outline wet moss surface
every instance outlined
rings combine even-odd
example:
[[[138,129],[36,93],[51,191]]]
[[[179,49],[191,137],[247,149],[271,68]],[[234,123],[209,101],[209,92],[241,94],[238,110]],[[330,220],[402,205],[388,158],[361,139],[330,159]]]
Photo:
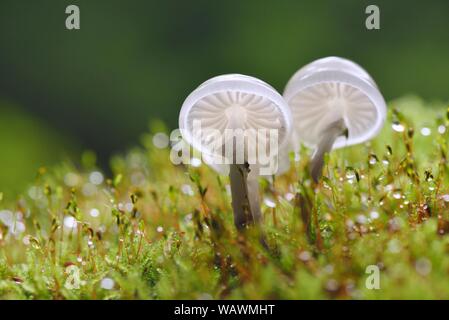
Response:
[[[111,159],[112,175],[105,174],[96,168],[93,156],[86,154],[78,167],[67,162],[51,168],[41,168],[33,182],[17,199],[2,197],[0,204],[0,299],[229,299],[328,299],[449,298],[449,169],[447,161],[449,126],[446,104],[431,105],[416,98],[403,98],[390,103],[387,123],[379,136],[370,142],[334,151],[327,157],[323,178],[316,186],[307,175],[311,151],[302,147],[299,160],[291,154],[292,168],[285,175],[260,179],[262,206],[264,221],[261,228],[251,228],[239,234],[233,226],[228,177],[219,176],[205,165],[194,166],[174,165],[169,160],[170,149],[157,149],[153,143],[153,132],[143,136],[143,146]],[[372,289],[372,269],[379,271],[379,289]]]

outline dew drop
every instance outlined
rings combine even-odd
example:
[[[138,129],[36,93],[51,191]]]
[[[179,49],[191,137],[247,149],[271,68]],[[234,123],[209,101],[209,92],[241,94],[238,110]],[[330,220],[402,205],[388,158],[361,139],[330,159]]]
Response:
[[[346,178],[348,183],[353,184],[354,180],[356,176],[354,172],[351,170],[352,171],[348,171],[346,174]]]
[[[339,286],[338,282],[336,280],[332,279],[330,279],[326,284],[326,288],[327,290],[332,292],[337,290]]]
[[[111,278],[106,277],[101,280],[101,288],[106,289],[104,290],[109,290],[113,289],[115,283],[114,282]]]
[[[276,207],[276,203],[271,199],[269,198],[265,198],[264,200],[264,204],[269,207],[271,208],[275,208]]]
[[[298,257],[301,261],[306,262],[310,260],[311,258],[311,253],[307,251],[302,251],[299,255]]]
[[[134,206],[131,202],[127,202],[124,207],[126,208],[124,209],[128,212],[131,212],[134,208]]]
[[[424,136],[429,136],[431,133],[431,129],[426,127],[423,127],[420,132],[422,132],[420,133]]]
[[[361,214],[359,214],[358,216],[357,214],[356,221],[358,224],[362,224],[362,225],[367,223],[367,219],[366,216],[365,216]]]
[[[89,176],[89,180],[92,184],[96,185],[100,185],[104,180],[103,174],[102,173],[98,171],[93,171]]]
[[[97,187],[93,184],[91,183],[87,183],[83,185],[82,190],[83,195],[87,197],[93,196],[97,191]]]
[[[98,217],[100,213],[98,209],[94,208],[93,207],[90,211],[90,215],[93,217]]]
[[[70,172],[64,176],[64,182],[68,187],[72,187],[76,186],[79,182],[79,177],[76,173]]]
[[[194,195],[194,192],[192,188],[189,184],[185,184],[181,186],[181,189],[182,193],[187,195],[192,196]]]
[[[7,226],[10,227],[14,224],[14,217],[12,212],[8,210],[3,210],[1,211],[0,212],[0,221]]]
[[[288,201],[290,201],[294,199],[295,197],[296,196],[292,193],[286,193],[285,195],[285,199]]]
[[[376,211],[372,211],[370,214],[370,218],[374,220],[374,219],[378,219],[379,217],[379,213]]]
[[[431,271],[432,269],[432,265],[429,259],[425,258],[419,258],[415,263],[415,268],[418,273],[423,276],[427,276]]]
[[[33,200],[38,200],[42,198],[43,198],[44,194],[42,190],[39,188],[35,186],[34,186],[29,189],[28,194]]]
[[[396,122],[392,124],[392,129],[397,132],[403,132],[405,129],[403,125],[397,122]]]
[[[158,132],[160,133],[157,133],[153,136],[152,141],[155,147],[161,149],[168,147],[169,143],[169,138],[167,134],[163,132]]]
[[[75,229],[77,226],[77,222],[75,218],[71,216],[66,216],[64,219],[64,226],[69,229]]]
[[[24,236],[22,240],[23,244],[27,246],[30,245],[31,242],[30,241],[31,236],[29,235],[25,235],[27,236]]]

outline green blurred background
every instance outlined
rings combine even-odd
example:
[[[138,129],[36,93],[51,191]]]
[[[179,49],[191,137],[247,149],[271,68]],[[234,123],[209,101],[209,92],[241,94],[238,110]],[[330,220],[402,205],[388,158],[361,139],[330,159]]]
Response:
[[[110,155],[138,143],[139,134],[147,130],[150,119],[162,119],[172,128],[177,126],[178,111],[184,99],[198,84],[214,75],[237,72],[259,77],[281,91],[290,76],[301,66],[319,57],[337,55],[353,59],[367,69],[378,83],[387,100],[408,94],[418,95],[430,101],[447,101],[449,97],[449,4],[448,0],[420,1],[290,1],[232,0],[222,1],[200,0],[191,1],[55,0],[0,0],[0,191],[12,194],[33,178],[38,167],[52,164],[63,159],[76,159],[78,153],[86,148],[95,150],[104,165]],[[381,13],[381,30],[368,31],[365,27],[365,7],[370,4],[379,5]],[[81,30],[71,31],[65,29],[65,8],[70,4],[79,5],[81,13]]]

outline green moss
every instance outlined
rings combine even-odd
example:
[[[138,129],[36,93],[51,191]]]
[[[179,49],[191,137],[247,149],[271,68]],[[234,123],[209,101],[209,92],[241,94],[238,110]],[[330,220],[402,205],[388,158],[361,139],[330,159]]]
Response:
[[[322,182],[314,193],[307,178],[309,150],[301,149],[301,160],[293,165],[289,173],[275,179],[261,179],[263,198],[268,197],[276,202],[275,209],[263,205],[264,223],[261,230],[251,229],[239,236],[233,226],[229,195],[226,191],[227,178],[219,177],[204,165],[198,168],[171,165],[168,150],[155,149],[151,143],[151,132],[143,137],[145,148],[136,148],[125,155],[115,157],[112,162],[113,175],[99,184],[90,182],[96,156],[89,154],[84,157],[84,169],[76,169],[68,164],[40,171],[36,180],[16,203],[6,196],[1,203],[1,209],[14,213],[15,220],[26,225],[23,232],[15,233],[10,225],[0,222],[0,298],[39,299],[201,299],[210,298],[241,299],[366,299],[408,298],[449,299],[449,203],[444,195],[449,193],[449,175],[447,164],[448,120],[445,106],[428,107],[417,98],[405,98],[391,103],[387,122],[379,137],[368,143],[335,151],[330,156]],[[365,286],[368,275],[365,271],[370,264],[380,268],[380,290],[370,290]],[[76,288],[68,286],[72,270],[78,272],[80,283]],[[405,130],[398,133],[391,128],[394,121],[400,121]],[[300,202],[284,195],[300,191]],[[422,135],[421,130],[425,126],[431,130],[431,135]],[[312,214],[310,225],[306,225],[304,217]],[[261,231],[268,246],[260,244]],[[300,205],[309,201],[311,206]]]

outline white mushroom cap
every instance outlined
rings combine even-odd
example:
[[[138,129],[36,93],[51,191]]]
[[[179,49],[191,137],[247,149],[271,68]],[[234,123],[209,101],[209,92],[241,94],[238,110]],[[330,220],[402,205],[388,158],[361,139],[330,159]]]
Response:
[[[364,142],[376,136],[384,124],[386,113],[386,104],[374,81],[368,73],[357,64],[349,60],[337,57],[328,57],[314,61],[297,71],[288,82],[284,92],[284,97],[291,108],[296,134],[308,146],[316,146],[320,140],[322,132],[332,123],[342,118],[349,132],[348,139],[342,136],[336,139],[333,148],[337,148]]]
[[[204,157],[209,157],[225,156],[210,149],[210,142],[205,134],[198,137],[193,126],[194,120],[201,120],[201,126],[202,130],[214,129],[223,134],[226,129],[276,129],[278,133],[277,150],[272,150],[275,154],[289,142],[292,125],[290,109],[283,98],[276,90],[266,83],[253,77],[237,74],[230,74],[215,77],[203,83],[187,97],[180,112],[179,123],[180,129],[184,139],[197,150],[201,151]],[[249,143],[249,138],[244,143]]]

